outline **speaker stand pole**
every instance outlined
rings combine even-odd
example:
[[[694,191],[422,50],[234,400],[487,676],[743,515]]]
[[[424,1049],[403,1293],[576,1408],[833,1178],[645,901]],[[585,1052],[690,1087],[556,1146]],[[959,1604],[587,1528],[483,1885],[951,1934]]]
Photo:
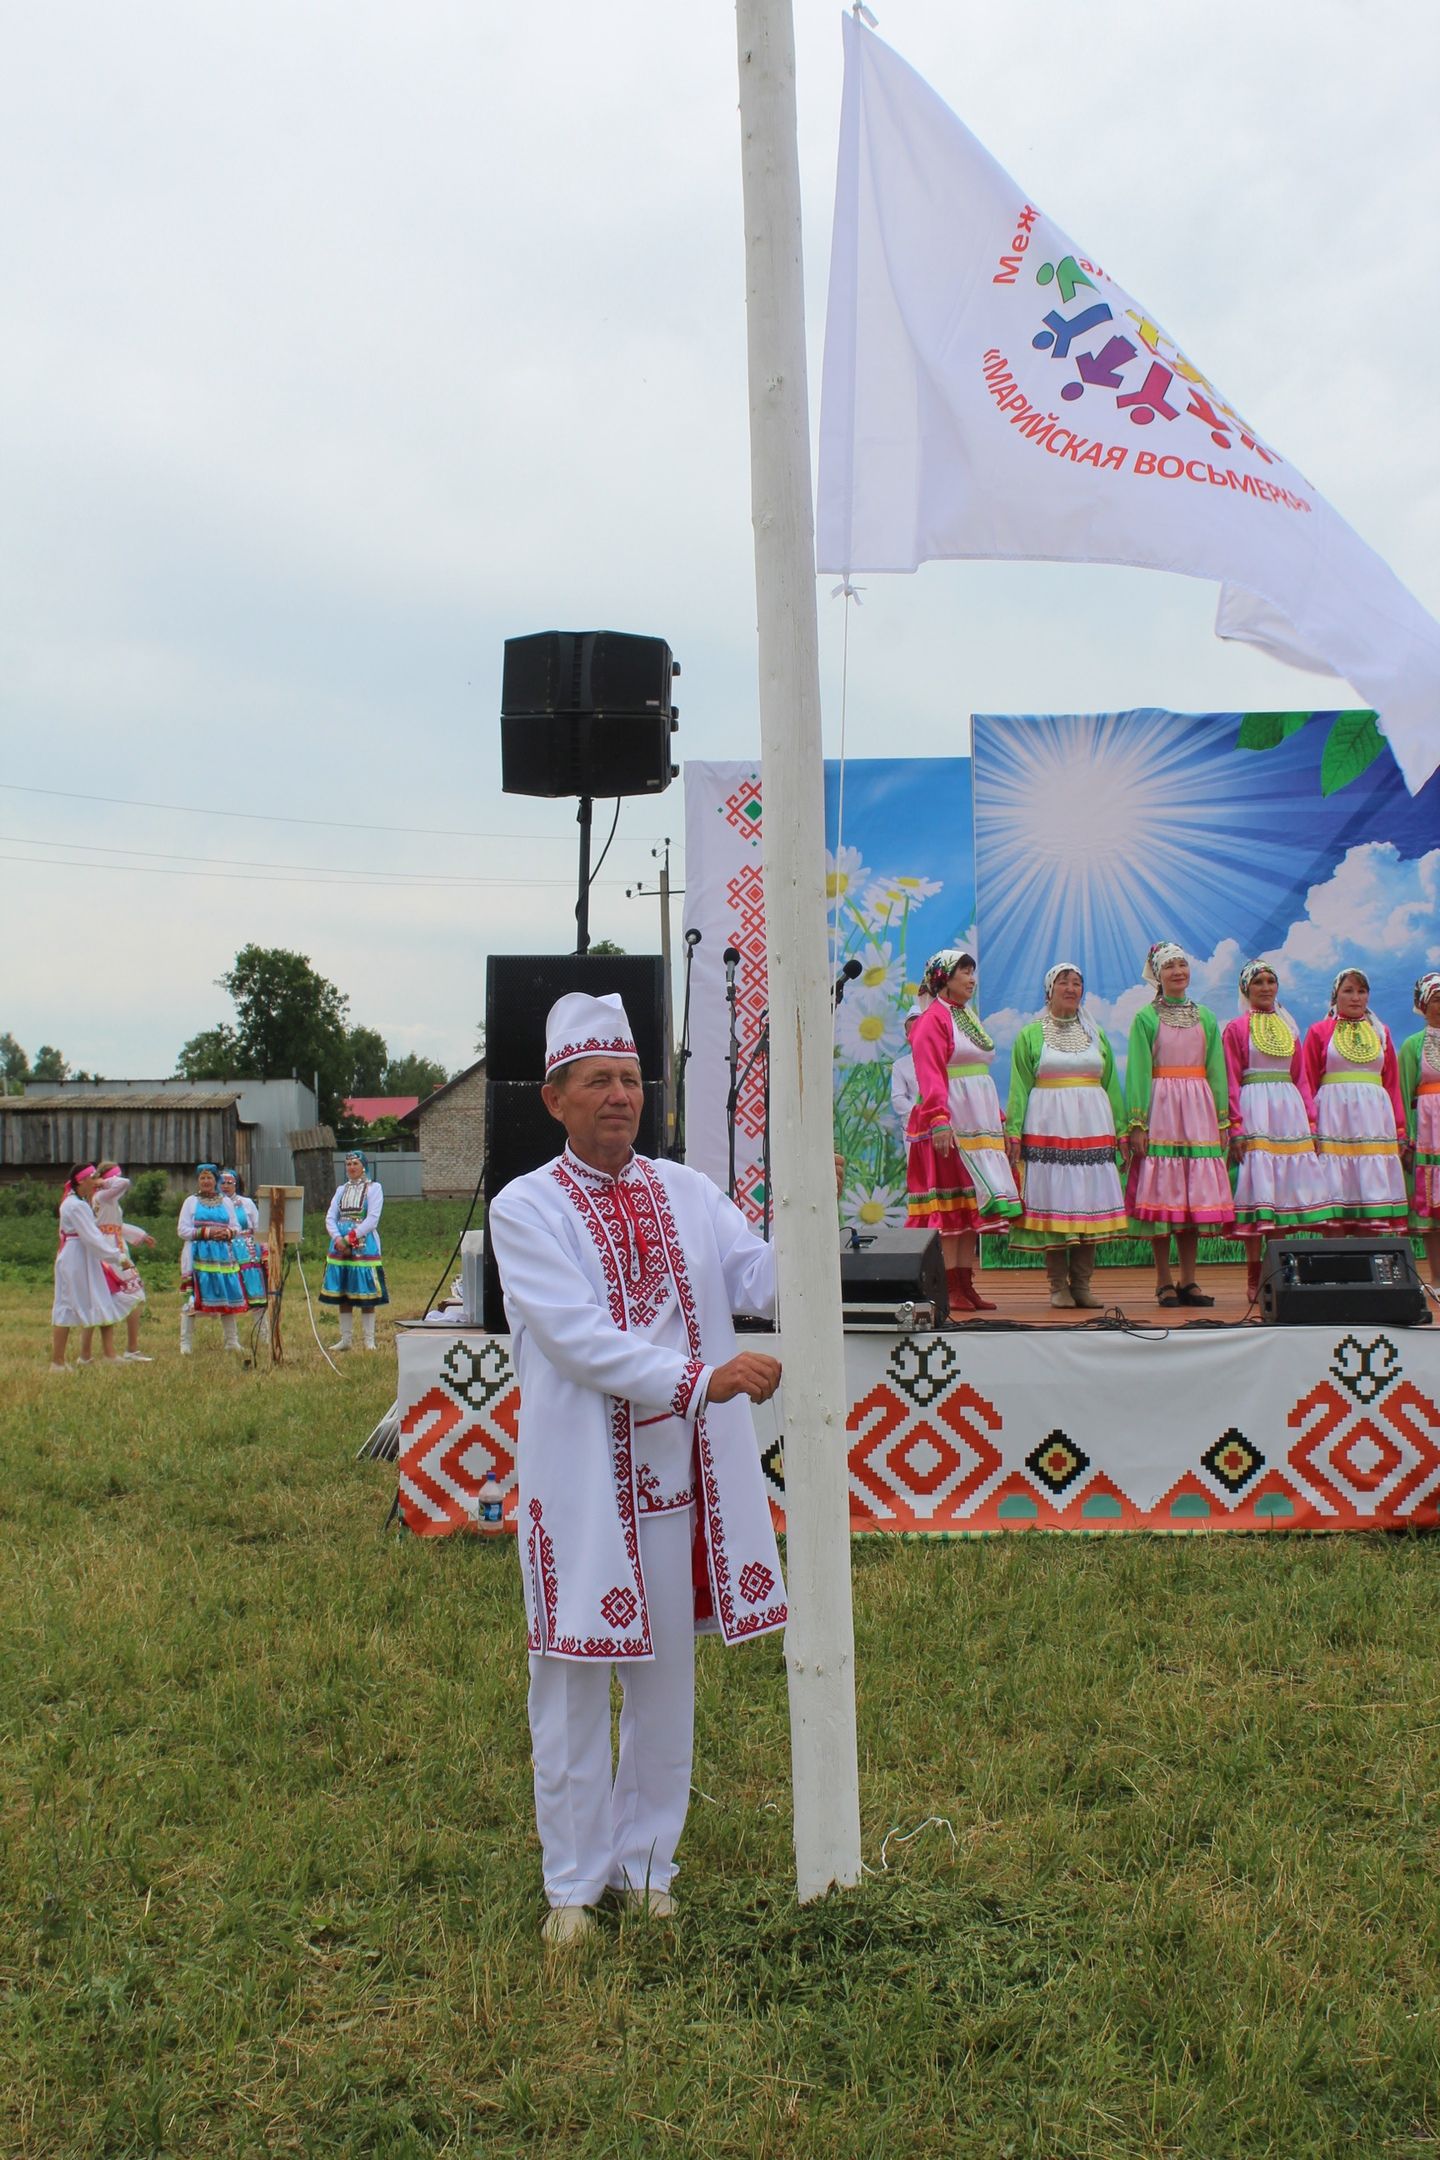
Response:
[[[576,910],[577,935],[575,949],[577,956],[584,956],[589,950],[589,904],[591,837],[593,800],[589,795],[580,796],[577,817],[579,828],[579,886]]]
[[[729,1085],[726,1108],[728,1141],[727,1196],[734,1202],[736,1195],[736,1133],[740,1085],[739,1074],[739,1059],[740,1049],[737,1014],[737,995],[733,968],[727,966],[726,996],[729,1020],[729,1040],[728,1055]]]

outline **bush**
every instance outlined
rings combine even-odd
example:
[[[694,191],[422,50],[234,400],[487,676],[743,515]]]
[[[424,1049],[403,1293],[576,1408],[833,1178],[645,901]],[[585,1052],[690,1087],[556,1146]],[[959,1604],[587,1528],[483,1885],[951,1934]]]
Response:
[[[17,1183],[0,1185],[0,1217],[26,1217],[56,1214],[63,1194],[61,1188],[52,1189],[28,1180],[22,1180]]]
[[[168,1178],[162,1169],[152,1169],[139,1173],[133,1180],[130,1194],[127,1199],[127,1212],[146,1217],[158,1215],[167,1209]]]

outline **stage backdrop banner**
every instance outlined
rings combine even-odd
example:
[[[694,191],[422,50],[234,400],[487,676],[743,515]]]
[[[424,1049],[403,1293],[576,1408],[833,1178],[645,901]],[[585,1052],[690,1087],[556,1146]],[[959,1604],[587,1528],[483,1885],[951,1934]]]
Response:
[[[909,571],[937,557],[1123,563],[1220,581],[1217,635],[1247,642],[1296,667],[1344,679],[1380,714],[1408,784],[1418,790],[1440,763],[1440,626],[1296,468],[1258,434],[1150,315],[1025,195],[922,78],[856,19],[844,18],[845,70],[819,437],[817,560],[825,571]]]
[[[905,1048],[903,1022],[931,951],[974,939],[973,812],[968,759],[850,761],[843,774],[833,761],[825,766],[827,886],[831,904],[831,960],[836,977],[851,960],[861,967],[836,1010],[834,1061],[834,1141],[848,1164],[841,1221],[863,1229],[904,1224],[906,1146],[890,1105],[891,1064]],[[690,1057],[686,1079],[686,1159],[726,1189],[728,1172],[729,1015],[723,954],[728,945],[739,951],[735,1000],[741,1082],[736,1115],[736,1199],[757,1226],[764,1214],[764,1063],[756,1056],[768,1010],[765,934],[763,788],[758,764],[692,761],[685,764],[686,930],[701,932],[691,972]]]
[[[851,1531],[948,1537],[1044,1529],[1063,1532],[1328,1531],[1435,1528],[1440,1487],[1440,1335],[1360,1323],[1347,1328],[963,1331],[912,1335],[849,1332],[846,1337]],[[408,1528],[427,1537],[474,1529],[479,1485],[493,1473],[503,1493],[505,1527],[514,1528],[519,1394],[507,1337],[419,1324],[399,1332],[399,1505]],[[777,1526],[784,1529],[784,1391],[756,1413],[757,1440]],[[765,1334],[751,1340],[783,1358],[783,1341]]]
[[[1226,1022],[1238,1009],[1237,972],[1249,959],[1262,958],[1278,970],[1282,1001],[1303,1027],[1325,1015],[1333,974],[1347,963],[1369,973],[1373,1007],[1399,1041],[1421,1024],[1411,1008],[1414,979],[1440,957],[1440,777],[1411,797],[1370,715],[1332,712],[1183,714],[1145,709],[1102,715],[974,716],[972,722],[977,908],[985,926],[979,1006],[1000,1050],[996,1080],[1004,1092],[1014,1034],[1040,1009],[1044,971],[1055,961],[1072,960],[1084,969],[1090,1013],[1106,1029],[1123,1070],[1130,1021],[1152,994],[1140,981],[1145,952],[1156,938],[1174,938],[1193,955],[1192,994]]]

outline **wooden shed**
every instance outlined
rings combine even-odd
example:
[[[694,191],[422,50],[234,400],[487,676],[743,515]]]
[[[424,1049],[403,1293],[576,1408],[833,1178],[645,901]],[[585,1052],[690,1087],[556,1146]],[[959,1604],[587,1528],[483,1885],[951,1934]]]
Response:
[[[294,1159],[294,1182],[303,1186],[307,1224],[314,1217],[323,1218],[335,1191],[333,1157],[336,1144],[332,1127],[324,1124],[289,1132],[287,1137]]]
[[[108,1158],[119,1162],[129,1174],[161,1168],[173,1182],[189,1187],[197,1161],[232,1167],[248,1183],[251,1125],[239,1122],[236,1090],[217,1089],[214,1093],[161,1093],[147,1096],[129,1092],[0,1097],[0,1183],[29,1179],[52,1184],[62,1181],[74,1166]]]

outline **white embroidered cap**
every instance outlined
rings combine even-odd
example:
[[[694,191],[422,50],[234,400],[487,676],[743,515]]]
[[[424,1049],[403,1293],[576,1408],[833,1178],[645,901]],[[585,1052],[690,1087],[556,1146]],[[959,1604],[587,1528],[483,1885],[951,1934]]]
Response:
[[[623,1056],[638,1059],[638,1050],[620,995],[610,994],[598,997],[578,992],[560,997],[548,1012],[546,1026],[546,1080],[562,1066],[585,1056]]]

